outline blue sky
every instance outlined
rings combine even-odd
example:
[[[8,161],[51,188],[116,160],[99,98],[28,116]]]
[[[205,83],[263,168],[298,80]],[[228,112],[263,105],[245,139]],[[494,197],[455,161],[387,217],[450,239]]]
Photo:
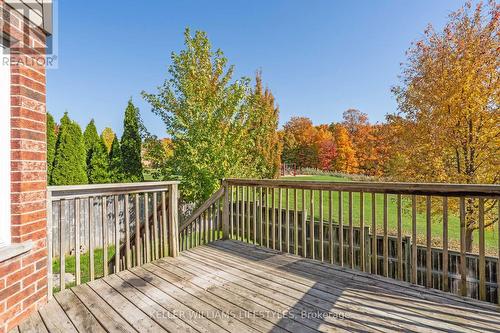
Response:
[[[165,136],[164,125],[140,96],[141,91],[155,92],[166,78],[171,53],[183,48],[183,32],[186,27],[207,32],[213,46],[223,50],[230,63],[235,65],[235,76],[254,76],[256,69],[261,69],[265,83],[273,92],[280,107],[280,125],[284,124],[291,116],[308,116],[317,124],[338,121],[347,108],[357,108],[367,113],[372,121],[383,121],[385,114],[396,111],[396,102],[390,91],[391,86],[397,84],[400,65],[411,42],[419,38],[429,22],[439,29],[445,24],[448,14],[462,5],[463,1],[454,0],[384,1],[285,0],[249,1],[238,0],[224,1],[164,0],[130,1],[58,0],[58,68],[47,70],[47,103],[49,112],[59,119],[65,111],[84,127],[92,117],[100,131],[107,126],[121,134],[123,112],[129,98],[133,97],[149,130],[161,137]]]

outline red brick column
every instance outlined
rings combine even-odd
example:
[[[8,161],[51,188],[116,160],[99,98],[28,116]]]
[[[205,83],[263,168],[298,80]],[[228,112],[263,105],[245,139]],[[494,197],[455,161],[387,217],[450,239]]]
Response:
[[[8,331],[47,301],[46,194],[46,111],[45,66],[36,61],[31,47],[45,45],[45,35],[39,28],[31,26],[20,14],[11,10],[7,12],[4,9],[2,31],[17,41],[11,50],[11,211],[11,239],[13,244],[28,242],[31,246],[30,250],[0,263],[0,332]]]

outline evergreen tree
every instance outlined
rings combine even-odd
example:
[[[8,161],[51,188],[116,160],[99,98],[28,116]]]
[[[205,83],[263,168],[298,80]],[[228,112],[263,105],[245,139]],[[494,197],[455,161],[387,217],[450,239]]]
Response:
[[[123,164],[120,143],[116,136],[114,137],[111,147],[111,150],[109,155],[110,177],[110,181],[113,183],[119,183],[124,180],[123,169]]]
[[[94,120],[92,119],[86,127],[83,135],[86,153],[87,166],[88,165],[90,164],[90,160],[92,156],[92,150],[100,139],[98,134],[97,131]]]
[[[70,120],[66,111],[60,122],[61,124],[59,130],[56,146],[56,151],[54,160],[54,164],[52,172],[52,184],[57,185],[63,185],[86,184],[88,180],[86,172],[85,147],[80,126],[71,120]]]
[[[47,113],[46,125],[47,129],[47,183],[52,186],[52,180],[51,180],[53,168],[56,149],[56,143],[57,139],[55,131],[55,122],[53,116],[49,113]]]
[[[86,151],[87,175],[90,183],[97,184],[108,183],[110,180],[109,167],[107,151],[104,141],[99,137],[93,118],[85,129],[84,135],[84,139]]]
[[[128,105],[125,111],[124,124],[124,131],[121,140],[121,151],[123,163],[123,171],[124,177],[123,181],[130,182],[139,182],[144,180],[142,171],[141,150],[142,142],[139,129],[140,124],[139,119],[139,110],[133,104],[132,100],[129,100]]]

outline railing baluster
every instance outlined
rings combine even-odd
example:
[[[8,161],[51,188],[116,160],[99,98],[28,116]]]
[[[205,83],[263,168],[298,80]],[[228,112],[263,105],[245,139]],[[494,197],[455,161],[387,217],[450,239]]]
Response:
[[[398,194],[397,197],[397,248],[396,246],[397,254],[397,258],[398,262],[397,265],[398,277],[399,281],[404,279],[403,274],[403,260],[402,233],[402,198],[401,194]]]
[[[66,219],[66,215],[65,202],[67,202],[64,199],[60,200],[59,217],[59,243],[60,249],[59,247],[60,269],[60,290],[65,290],[65,244],[66,236],[65,238],[66,227],[65,223]]]
[[[257,187],[253,187],[253,244],[257,244],[257,225],[258,221],[257,202]]]
[[[251,191],[249,186],[246,187],[247,195],[247,204],[246,202],[247,210],[247,214],[246,219],[247,217],[246,223],[247,231],[246,229],[247,238],[247,242],[250,243],[251,243],[251,220],[250,216],[251,210],[251,203],[250,205],[251,199]]]
[[[232,186],[228,186],[229,192],[229,197],[228,199],[230,207],[230,211],[229,209],[230,214],[229,220],[230,222],[230,234],[228,238],[231,239],[235,238],[234,237],[234,220],[235,216],[234,211],[234,187]],[[224,207],[224,209],[228,209],[227,207]]]
[[[151,260],[151,241],[150,237],[149,218],[149,197],[147,192],[145,193],[144,194],[144,206],[145,226],[144,224],[145,230],[145,235],[146,257],[146,262],[150,262]]]
[[[163,252],[163,256],[167,256],[169,253],[168,248],[169,250],[168,237],[168,231],[167,218],[168,220],[167,213],[167,207],[166,192],[162,191],[161,195],[162,205],[162,231],[163,235],[162,236]]]
[[[365,248],[365,236],[364,205],[364,192],[360,192],[360,241],[359,239],[360,245],[360,267],[362,272],[366,271],[366,267]]]
[[[371,209],[372,219],[372,270],[372,274],[378,274],[378,244],[376,218],[376,193],[371,193],[371,201],[372,201],[371,205],[372,211]]]
[[[279,251],[282,251],[282,188],[279,188],[278,191],[278,196],[279,194],[278,201],[278,231],[278,239],[279,245],[278,247]]]
[[[306,193],[304,189],[302,189],[302,255],[303,257],[307,257],[307,243],[306,224],[307,215],[306,200]]]
[[[135,238],[136,262],[136,266],[140,266],[141,264],[141,247],[140,226],[140,203],[139,198],[140,194],[136,194],[135,197],[135,206],[134,204],[135,212]]]
[[[264,238],[263,229],[263,224],[264,220],[263,215],[263,205],[264,207],[263,200],[263,194],[264,192],[262,187],[259,187],[259,233],[259,241],[260,239],[259,245],[264,246],[264,241],[263,236]]]
[[[95,238],[94,215],[93,203],[94,203],[93,197],[89,197],[88,202],[89,227],[89,262],[90,280],[93,281],[95,277],[94,254],[94,242]]]
[[[444,196],[443,199],[443,255],[442,259],[443,263],[442,262],[443,268],[443,291],[449,291],[448,270],[449,270],[448,263],[449,258],[448,251],[448,197]]]
[[[124,202],[125,224],[125,234],[126,256],[126,268],[129,269],[132,267],[131,244],[130,246],[130,221],[129,200],[129,194],[125,194],[124,198]]]
[[[334,265],[334,239],[333,234],[334,236],[333,227],[333,195],[332,191],[328,191],[329,195],[329,219],[328,217],[329,223],[329,253],[330,263]]]
[[[103,255],[103,275],[106,276],[108,275],[108,234],[107,211],[107,200],[105,196],[101,196],[101,208],[102,236],[102,241],[103,249],[102,247]]]
[[[265,206],[266,212],[266,229],[265,233],[266,237],[266,247],[269,248],[270,246],[270,237],[269,232],[270,222],[270,218],[269,213],[270,215],[269,204],[269,189],[267,186],[266,188]]]
[[[309,246],[310,258],[314,259],[315,257],[315,236],[314,227],[315,219],[314,198],[314,190],[310,190],[310,213],[309,230],[310,234],[309,241],[310,241]]]
[[[242,192],[241,205],[242,203],[241,212],[241,233],[242,241],[245,241],[246,231],[246,222],[245,224],[246,216],[246,203],[245,205],[246,197],[245,195],[248,187],[244,186],[242,188]]]
[[[426,195],[426,253],[426,286],[431,289],[433,284],[432,281],[432,232],[431,225],[432,221],[431,208],[431,197]]]
[[[236,231],[236,239],[240,241],[240,201],[239,197],[240,187],[238,186],[236,186],[236,219],[235,223]]]
[[[286,188],[285,192],[285,196],[286,202],[285,201],[286,211],[285,221],[286,225],[286,231],[285,240],[286,252],[289,253],[290,251],[290,213],[289,208],[290,210],[289,203],[289,188]]]
[[[298,256],[299,233],[298,230],[298,198],[297,189],[293,189],[294,195],[294,254]]]
[[[461,286],[460,291],[462,296],[467,296],[467,276],[466,255],[466,243],[465,245],[466,237],[465,232],[466,228],[465,205],[465,198],[461,196],[460,201],[460,264]]]
[[[275,188],[272,188],[272,232],[272,248],[275,249],[276,249],[276,214],[275,195]]]
[[[338,207],[339,213],[338,211],[339,217],[338,233],[339,251],[339,264],[340,266],[344,266],[344,240],[343,229],[344,231],[343,224],[343,192],[339,190],[338,194],[339,200]]]
[[[417,265],[417,250],[418,246],[417,235],[417,203],[416,196],[412,195],[411,199],[412,203],[412,251],[411,257],[412,275],[412,283],[416,284],[418,283],[417,276],[418,269]]]
[[[385,192],[383,198],[383,233],[384,231],[383,240],[383,257],[384,277],[388,277],[389,273],[388,254],[388,196]]]
[[[485,237],[484,206],[484,198],[479,198],[479,299],[486,302],[486,293],[485,272],[486,261],[485,258]]]
[[[119,207],[119,199],[117,195],[115,195],[114,198],[114,206],[115,228],[115,248],[114,252],[115,266],[114,273],[116,273],[120,271],[120,256],[121,258],[120,251],[120,228]]]
[[[81,284],[81,272],[80,249],[80,199],[75,197],[74,201],[74,205],[75,233],[75,276],[76,284],[79,285]]]
[[[324,261],[324,245],[323,243],[324,239],[323,221],[324,217],[323,202],[324,202],[323,197],[323,192],[321,189],[319,192],[319,215],[320,213],[319,220],[319,235],[318,233],[319,241],[319,260]]]
[[[160,253],[159,255],[160,250],[159,243],[158,230],[159,232],[158,223],[158,210],[157,197],[158,193],[154,192],[153,195],[153,225],[154,231],[153,229],[154,247],[154,255],[156,260],[160,258]]]
[[[348,212],[349,234],[348,242],[349,250],[349,260],[350,268],[353,269],[354,267],[354,250],[353,246],[354,240],[353,216],[353,192],[348,192]]]

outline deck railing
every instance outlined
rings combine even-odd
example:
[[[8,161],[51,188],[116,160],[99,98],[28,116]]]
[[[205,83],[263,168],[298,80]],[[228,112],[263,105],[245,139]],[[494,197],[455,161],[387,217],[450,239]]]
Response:
[[[103,276],[146,263],[164,256],[176,256],[178,252],[178,187],[178,182],[147,182],[143,183],[109,184],[68,186],[52,186],[48,188],[47,210],[48,218],[47,242],[48,246],[48,270],[49,298],[53,292],[53,273],[60,273],[56,288],[65,289],[67,285],[77,285]],[[67,273],[72,274],[72,279],[66,278]],[[56,272],[52,272],[54,265]]]
[[[209,243],[219,239],[222,237],[222,219],[225,188],[223,186],[217,191],[203,204],[190,215],[179,227],[179,247],[181,251],[203,244]]]
[[[499,302],[500,268],[498,257],[500,252],[499,208],[500,186],[492,185],[338,182],[226,179],[216,198],[224,196],[222,214],[222,226],[216,228],[223,231],[224,237],[236,239],[285,252],[379,275],[413,283],[491,302]],[[467,244],[473,238],[472,247]]]

